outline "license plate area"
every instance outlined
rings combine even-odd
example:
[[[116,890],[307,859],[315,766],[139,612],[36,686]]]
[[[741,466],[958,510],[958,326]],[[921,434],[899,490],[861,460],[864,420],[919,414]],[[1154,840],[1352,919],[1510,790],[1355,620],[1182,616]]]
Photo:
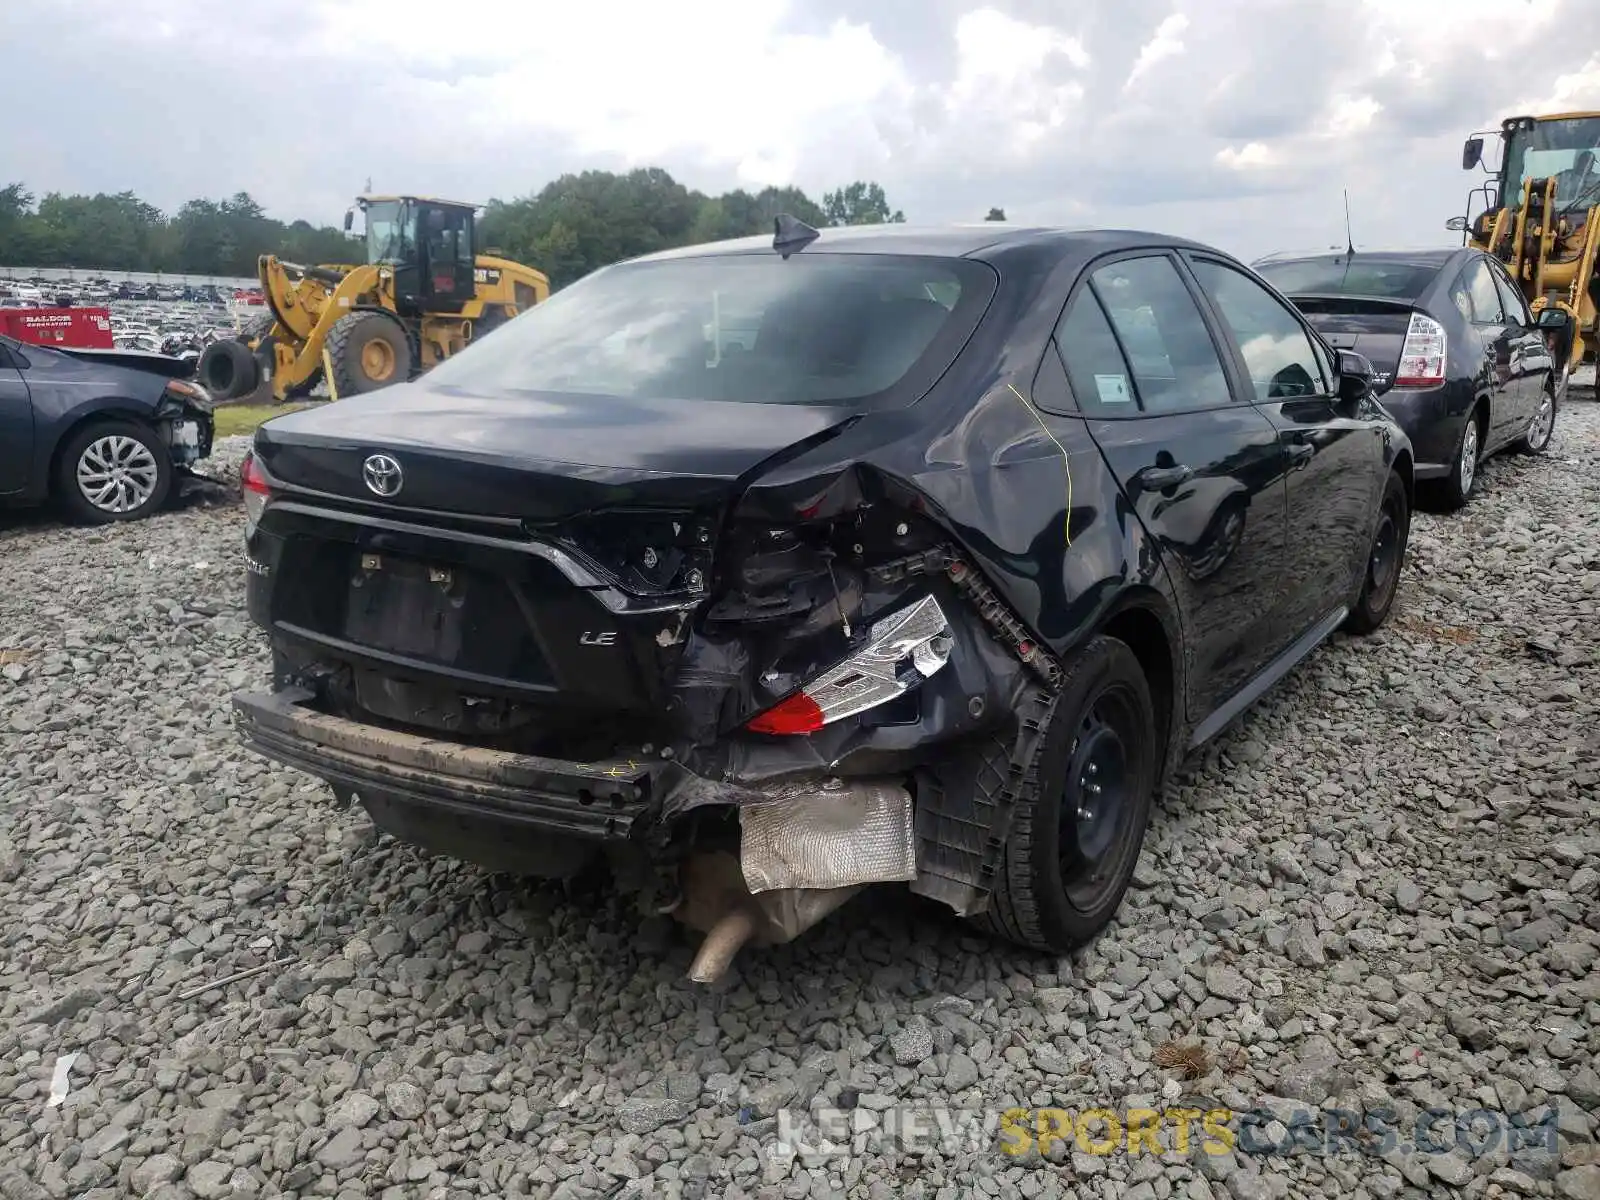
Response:
[[[346,599],[344,636],[352,642],[386,652],[451,665],[463,665],[466,632],[470,623],[473,581],[459,570],[386,555],[363,553],[358,555],[349,579]]]

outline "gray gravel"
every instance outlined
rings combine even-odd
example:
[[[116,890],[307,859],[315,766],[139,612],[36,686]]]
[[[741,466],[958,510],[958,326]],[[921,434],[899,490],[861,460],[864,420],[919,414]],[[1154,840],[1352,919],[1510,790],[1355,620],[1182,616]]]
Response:
[[[814,1196],[1237,1197],[1430,1195],[1600,1197],[1600,1039],[1597,631],[1600,626],[1600,405],[1581,399],[1565,409],[1548,459],[1496,459],[1465,514],[1418,519],[1398,613],[1381,636],[1333,643],[1179,779],[1164,801],[1120,922],[1086,954],[1058,962],[1000,948],[894,891],[861,900],[794,946],[743,957],[727,986],[699,993],[682,980],[692,946],[666,923],[639,921],[608,896],[512,883],[374,839],[360,814],[333,811],[323,786],[240,751],[228,726],[227,693],[265,678],[266,652],[242,613],[238,508],[194,508],[105,532],[66,529],[42,517],[0,517],[0,1199],[99,1197]],[[1409,1120],[1427,1108],[1559,1115],[1555,1147],[1469,1154],[1096,1156],[1070,1146],[1021,1156],[956,1144],[915,1157],[872,1142],[854,1157],[782,1154],[776,1113],[852,1105],[861,1124],[893,1107],[1164,1106],[1262,1108],[1261,1129],[1277,1138],[1321,1105]],[[1151,1063],[1157,1047],[1175,1038],[1200,1041],[1217,1065],[1193,1083]],[[65,1104],[46,1104],[56,1057],[75,1052]],[[201,984],[276,962],[254,977],[199,993]]]

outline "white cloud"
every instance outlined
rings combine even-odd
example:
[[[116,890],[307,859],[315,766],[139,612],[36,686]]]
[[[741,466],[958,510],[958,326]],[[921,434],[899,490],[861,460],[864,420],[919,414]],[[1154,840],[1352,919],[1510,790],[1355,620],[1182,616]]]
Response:
[[[1275,162],[1275,156],[1270,147],[1260,142],[1251,142],[1239,147],[1228,146],[1218,151],[1215,160],[1225,166],[1236,169],[1252,169],[1270,166]]]
[[[1152,37],[1142,48],[1124,85],[1124,90],[1130,88],[1143,75],[1159,62],[1182,54],[1186,48],[1181,36],[1189,24],[1189,18],[1182,13],[1174,13],[1163,20]]]
[[[192,197],[250,190],[277,215],[335,221],[369,174],[377,186],[490,198],[529,194],[565,171],[658,165],[701,190],[793,182],[814,194],[856,178],[877,180],[914,221],[971,220],[999,204],[1016,220],[1144,226],[1197,236],[1243,253],[1343,239],[1341,191],[1349,187],[1359,241],[1445,243],[1444,218],[1461,211],[1471,178],[1458,170],[1460,139],[1513,113],[1600,106],[1600,3],[1580,0],[992,0],[627,0],[560,6],[500,0],[441,10],[436,0],[276,0],[270,21],[248,6],[193,0],[0,0],[1,104],[26,113],[48,96],[51,121],[12,123],[0,183],[19,176],[33,190],[134,190],[169,209]],[[173,85],[152,85],[149,63],[182,63]]]

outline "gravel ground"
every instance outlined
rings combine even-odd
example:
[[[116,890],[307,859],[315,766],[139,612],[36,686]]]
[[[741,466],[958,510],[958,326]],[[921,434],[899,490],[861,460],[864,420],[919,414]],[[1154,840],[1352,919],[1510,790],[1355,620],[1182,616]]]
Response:
[[[792,947],[743,955],[726,986],[699,993],[682,980],[692,946],[666,923],[640,922],[606,895],[516,884],[372,838],[361,814],[332,810],[324,787],[240,750],[226,716],[229,690],[263,680],[268,657],[242,612],[238,508],[194,508],[105,533],[67,529],[41,517],[4,518],[0,542],[0,1196],[658,1196],[1195,1197],[1522,1195],[1599,1198],[1600,842],[1597,838],[1600,406],[1585,398],[1563,411],[1549,458],[1495,460],[1472,507],[1457,517],[1418,516],[1396,618],[1379,637],[1336,640],[1181,777],[1164,800],[1120,921],[1088,952],[1060,962],[999,948],[897,892],[862,899]],[[864,1129],[890,1109],[1173,1106],[1263,1110],[1256,1131],[1273,1140],[1319,1107],[1390,1114],[1402,1138],[1384,1153],[1200,1153],[1093,1155],[1070,1144],[1018,1155],[954,1140],[919,1156],[866,1135],[856,1155],[784,1154],[773,1113],[837,1105]],[[1480,1154],[1406,1152],[1414,1118],[1428,1108],[1537,1114],[1558,1113],[1548,1141]],[[1151,1061],[1172,1038],[1201,1043],[1211,1069],[1191,1082]],[[65,1103],[48,1103],[51,1077],[72,1053]]]

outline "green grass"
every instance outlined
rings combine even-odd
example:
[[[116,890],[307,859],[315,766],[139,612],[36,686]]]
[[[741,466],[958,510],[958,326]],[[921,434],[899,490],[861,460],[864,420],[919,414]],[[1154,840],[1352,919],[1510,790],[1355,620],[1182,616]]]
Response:
[[[306,404],[285,404],[281,405],[220,405],[214,410],[215,436],[219,438],[251,433],[264,422],[276,416],[310,407]]]

